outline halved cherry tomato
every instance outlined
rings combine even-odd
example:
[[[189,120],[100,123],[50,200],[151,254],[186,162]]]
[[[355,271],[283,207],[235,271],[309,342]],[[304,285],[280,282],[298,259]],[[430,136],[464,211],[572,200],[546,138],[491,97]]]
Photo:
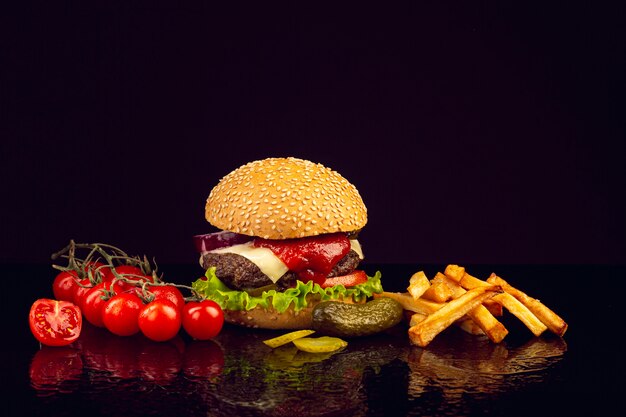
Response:
[[[33,303],[29,315],[29,323],[31,331],[34,336],[40,343],[50,346],[64,346],[73,342],[79,337],[82,327],[82,315],[79,307],[72,303],[65,301],[60,301],[48,299],[39,299]]]
[[[77,275],[75,271],[65,271],[58,273],[53,282],[53,293],[56,300],[72,302],[74,295],[76,287]]]
[[[367,282],[367,276],[365,272],[361,270],[356,270],[349,274],[341,276],[329,278],[326,278],[324,282],[320,284],[322,288],[332,287],[336,285],[342,285],[345,287],[351,287],[363,283]]]
[[[135,293],[122,293],[116,295],[107,301],[102,312],[102,319],[105,327],[114,334],[121,336],[129,336],[139,332],[138,317],[143,304],[140,298]]]
[[[221,331],[224,321],[224,315],[222,310],[218,304],[211,300],[205,300],[198,302],[189,302],[184,306],[182,316],[182,325],[186,332],[193,338],[199,340],[207,340],[213,338]]]
[[[139,314],[138,321],[139,327],[142,333],[148,338],[155,341],[166,341],[175,337],[178,333],[181,327],[182,320],[180,311],[174,303],[166,299],[159,299],[151,302],[144,306]]]

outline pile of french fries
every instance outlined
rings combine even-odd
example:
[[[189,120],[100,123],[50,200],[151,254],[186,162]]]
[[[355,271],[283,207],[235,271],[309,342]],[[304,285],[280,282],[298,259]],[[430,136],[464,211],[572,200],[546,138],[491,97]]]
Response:
[[[548,329],[560,337],[564,335],[568,326],[564,320],[538,300],[515,288],[494,273],[486,280],[479,279],[467,273],[464,267],[456,265],[448,265],[443,273],[438,272],[434,278],[429,280],[423,271],[417,272],[410,278],[407,293],[383,292],[377,297],[389,297],[399,302],[411,315],[408,334],[412,344],[422,347],[427,346],[438,334],[453,324],[457,325],[468,333],[476,335],[485,335],[495,343],[501,342],[508,335],[508,330],[496,317],[503,315],[503,307],[520,320],[536,337]]]

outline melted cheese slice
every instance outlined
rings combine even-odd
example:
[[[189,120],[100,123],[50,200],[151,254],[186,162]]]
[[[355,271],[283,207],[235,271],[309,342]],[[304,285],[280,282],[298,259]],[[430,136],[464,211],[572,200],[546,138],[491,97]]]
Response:
[[[219,253],[217,254],[232,253],[237,254],[244,257],[254,263],[266,275],[275,283],[288,271],[288,267],[268,248],[254,247],[251,241],[247,243],[221,248],[210,251],[210,253]],[[360,259],[364,259],[363,253],[360,245],[357,240],[350,240],[351,248],[358,254]]]
[[[288,271],[288,267],[268,248],[254,247],[251,241],[246,243],[217,249],[209,252],[219,254],[228,253],[232,253],[240,255],[251,261],[266,275],[275,283],[283,275]]]

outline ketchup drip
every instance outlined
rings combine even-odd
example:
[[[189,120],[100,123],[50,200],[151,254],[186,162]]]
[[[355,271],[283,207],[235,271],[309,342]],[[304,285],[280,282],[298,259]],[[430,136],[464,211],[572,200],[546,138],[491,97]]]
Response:
[[[329,234],[295,239],[277,240],[254,239],[254,246],[268,248],[292,271],[296,272],[302,282],[313,281],[320,284],[325,280],[334,267],[350,250],[351,246],[348,237],[343,233]]]

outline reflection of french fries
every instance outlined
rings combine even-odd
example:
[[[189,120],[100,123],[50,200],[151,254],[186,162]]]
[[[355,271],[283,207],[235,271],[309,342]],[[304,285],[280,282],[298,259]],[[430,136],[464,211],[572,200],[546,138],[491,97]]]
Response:
[[[440,308],[418,324],[409,329],[409,337],[412,343],[422,347],[426,346],[432,341],[435,336],[448,327],[457,320],[478,306],[485,300],[493,296],[498,292],[502,291],[499,286],[487,285],[489,286],[481,286],[469,291],[458,298],[454,299]]]
[[[492,284],[501,285],[505,292],[510,294],[518,300],[524,305],[551,331],[561,337],[565,334],[568,326],[564,320],[538,300],[528,296],[523,292],[511,286],[503,279],[494,274],[492,274],[490,278],[486,281]]]
[[[407,289],[414,299],[419,299],[430,286],[431,285],[423,271],[419,271],[412,276],[409,281],[409,285]]]
[[[493,297],[492,300],[497,302],[518,318],[535,336],[541,335],[548,327],[543,323],[522,303],[516,298],[506,292]],[[454,265],[449,265],[446,269],[446,276],[455,281],[464,288],[469,289],[492,285],[494,284],[479,279],[470,275],[461,267]]]

